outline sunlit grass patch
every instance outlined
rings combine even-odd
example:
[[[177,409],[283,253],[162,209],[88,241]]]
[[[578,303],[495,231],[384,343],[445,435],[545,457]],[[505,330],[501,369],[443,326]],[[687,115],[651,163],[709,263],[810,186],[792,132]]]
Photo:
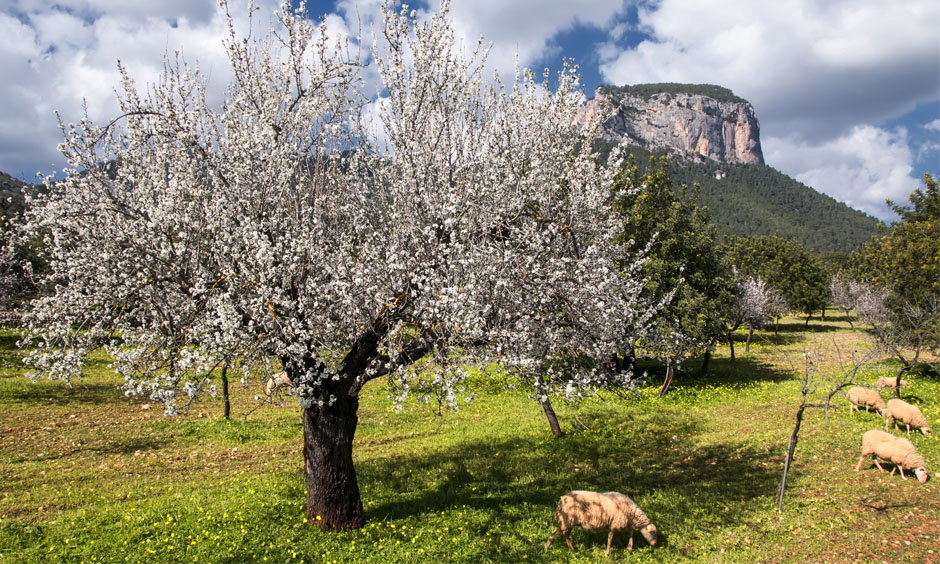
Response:
[[[665,398],[658,398],[662,367],[650,366],[650,378],[637,395],[606,394],[578,403],[554,402],[566,436],[553,438],[538,404],[522,389],[513,388],[495,365],[471,376],[478,397],[442,418],[427,405],[408,402],[399,414],[381,382],[371,382],[363,392],[354,455],[367,518],[366,528],[341,534],[323,533],[305,522],[299,406],[290,398],[283,406],[254,410],[256,389],[233,386],[233,420],[223,421],[218,398],[195,404],[187,418],[165,419],[159,406],[124,397],[102,357],[73,390],[55,382],[26,380],[19,369],[0,373],[0,463],[5,481],[0,500],[0,555],[14,562],[575,562],[605,561],[606,531],[574,531],[575,553],[558,541],[544,551],[558,497],[572,489],[619,490],[633,497],[661,529],[661,546],[651,549],[637,535],[635,552],[627,557],[625,533],[616,535],[611,559],[644,562],[759,562],[930,561],[940,542],[938,478],[924,485],[878,472],[869,462],[855,473],[862,432],[885,425],[876,414],[849,413],[845,399],[837,395],[829,412],[814,410],[806,413],[781,515],[772,499],[781,473],[785,446],[799,399],[798,367],[804,352],[819,352],[824,379],[839,375],[837,347],[825,344],[861,342],[863,333],[840,327],[828,332],[798,333],[785,344],[768,344],[730,361],[726,344],[715,352],[708,374],[701,371],[699,358],[684,363]],[[929,376],[914,375],[903,394],[934,423],[940,420],[940,383]],[[911,435],[933,475],[940,469],[940,438]],[[860,376],[868,383],[897,371],[889,361]],[[872,546],[871,538],[893,539],[889,544]],[[1,350],[11,352],[13,339],[6,339]]]

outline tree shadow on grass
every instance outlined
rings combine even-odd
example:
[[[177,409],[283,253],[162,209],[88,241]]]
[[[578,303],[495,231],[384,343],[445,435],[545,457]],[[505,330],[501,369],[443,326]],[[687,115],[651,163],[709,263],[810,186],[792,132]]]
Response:
[[[711,358],[708,373],[701,370],[702,358],[695,358],[687,360],[674,375],[672,387],[685,387],[734,385],[741,386],[761,382],[769,382],[776,383],[792,379],[793,373],[787,370],[782,370],[765,361],[752,357],[739,357],[732,361],[730,358]],[[648,384],[661,385],[665,376],[665,366],[660,363],[640,363],[638,367],[640,372],[648,372]]]
[[[522,561],[524,547],[531,549],[531,542],[522,531],[505,528],[521,514],[536,512],[544,523],[542,544],[555,525],[553,515],[559,497],[570,490],[622,491],[636,500],[660,530],[660,546],[669,547],[673,535],[715,527],[730,527],[742,522],[746,514],[743,507],[729,510],[729,506],[773,495],[779,477],[775,463],[780,455],[740,444],[694,446],[697,424],[654,413],[644,414],[642,425],[619,414],[598,415],[592,422],[592,431],[580,431],[534,444],[531,439],[514,438],[467,442],[423,455],[360,462],[359,469],[360,482],[367,492],[370,482],[381,482],[380,489],[398,491],[401,499],[384,499],[366,512],[369,520],[406,519],[424,515],[431,519],[440,512],[463,506],[488,515],[472,534],[483,536],[492,529],[501,531],[494,543],[480,543],[471,559],[483,561]],[[575,532],[575,542],[583,547],[605,546],[606,532]],[[615,546],[622,551],[629,540],[623,532],[615,537]],[[646,545],[637,535],[638,546]]]
[[[127,404],[129,408],[131,405],[115,384],[77,382],[70,388],[63,382],[52,382],[41,380],[34,382],[30,382],[22,375],[23,383],[10,386],[5,389],[0,388],[0,402],[5,404],[18,403],[55,403],[61,406],[74,405],[96,405],[117,403],[121,402]]]

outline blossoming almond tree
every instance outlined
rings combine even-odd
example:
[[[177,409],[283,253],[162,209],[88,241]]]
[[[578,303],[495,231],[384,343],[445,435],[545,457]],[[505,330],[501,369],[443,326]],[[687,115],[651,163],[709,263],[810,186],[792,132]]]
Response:
[[[383,142],[370,141],[362,119],[363,98],[357,93],[359,63],[300,14],[283,8],[276,29],[261,39],[242,40],[232,30],[226,44],[235,76],[221,110],[207,105],[205,80],[178,58],[169,61],[161,81],[142,94],[124,72],[120,119],[101,127],[86,120],[68,128],[62,149],[72,165],[67,178],[32,203],[27,231],[45,235],[52,270],[45,283],[52,293],[36,301],[29,323],[38,346],[30,359],[42,374],[67,381],[80,375],[85,353],[102,344],[110,349],[128,392],[164,401],[170,414],[208,388],[212,370],[222,362],[279,359],[301,403],[308,520],[329,531],[361,527],[364,516],[352,458],[359,394],[367,382],[384,376],[405,396],[414,380],[408,368],[422,359],[435,368],[437,386],[446,401],[455,402],[467,364],[478,358],[528,368],[561,351],[605,357],[641,315],[642,259],[608,243],[617,227],[606,210],[614,173],[596,165],[575,118],[580,95],[575,71],[562,72],[554,93],[524,72],[509,90],[484,77],[484,50],[480,47],[467,57],[455,45],[446,5],[424,22],[389,2],[375,53],[383,81]],[[601,383],[595,370],[573,366],[563,386],[586,390]]]

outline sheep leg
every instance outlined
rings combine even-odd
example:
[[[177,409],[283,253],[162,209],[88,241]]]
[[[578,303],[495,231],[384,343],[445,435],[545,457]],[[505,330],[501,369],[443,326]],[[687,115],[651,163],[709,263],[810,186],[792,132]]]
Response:
[[[633,544],[633,528],[632,523],[628,530],[629,539],[627,549],[628,552],[632,552]]]
[[[570,536],[570,529],[562,531],[566,542],[569,548],[572,553],[574,551],[572,541],[571,543]]]
[[[873,457],[873,460],[875,464],[879,469],[881,472],[885,472],[886,471],[880,464],[877,458]]]
[[[614,535],[614,531],[615,530],[611,529],[608,535],[608,539],[606,551],[606,555],[609,556]]]
[[[857,473],[860,469],[860,467],[866,455],[864,454],[861,455],[863,456],[860,456],[859,460],[855,468],[855,470]]]
[[[896,467],[900,472],[901,477],[905,480],[907,479],[904,475],[903,468],[901,465],[897,465]]]
[[[561,531],[562,530],[560,526],[557,528],[551,533],[549,538],[545,546],[546,551],[550,546],[553,541],[553,540]]]

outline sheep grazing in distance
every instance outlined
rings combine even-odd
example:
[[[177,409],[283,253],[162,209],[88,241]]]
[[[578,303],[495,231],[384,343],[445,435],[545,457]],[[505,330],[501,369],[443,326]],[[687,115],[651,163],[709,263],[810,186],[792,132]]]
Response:
[[[882,377],[877,380],[876,385],[876,389],[889,388],[894,388],[897,380],[896,377]],[[900,382],[900,387],[908,387],[909,385],[907,381],[902,379]]]
[[[628,496],[617,492],[602,493],[585,491],[573,491],[561,497],[555,513],[555,518],[559,525],[551,534],[545,546],[547,550],[558,533],[562,533],[570,550],[574,550],[570,537],[570,532],[574,526],[580,526],[586,530],[601,529],[609,529],[606,553],[609,557],[615,531],[627,529],[629,537],[627,551],[632,552],[634,527],[638,529],[651,546],[656,546],[657,530],[644,513]]]
[[[279,388],[291,385],[290,384],[290,380],[286,374],[286,372],[277,372],[279,373],[272,374],[270,378],[266,383],[265,388],[265,395],[269,397]]]
[[[875,408],[879,414],[882,414],[885,407],[884,401],[876,391],[856,386],[849,389],[845,396],[851,404],[850,411],[860,411],[860,405],[866,406],[866,412],[869,412],[869,407]]]
[[[907,426],[907,433],[909,436],[912,425],[915,429],[919,429],[925,436],[930,434],[930,429],[926,419],[920,409],[899,399],[890,399],[884,411],[885,421],[885,430],[887,431],[890,423],[893,419],[896,430],[898,427],[898,420]]]
[[[879,430],[870,430],[863,434],[861,456],[855,469],[859,472],[863,459],[870,454],[876,466],[884,473],[885,469],[878,463],[879,458],[897,465],[891,472],[893,476],[895,468],[900,470],[901,477],[906,480],[903,470],[906,468],[913,471],[920,482],[925,483],[928,477],[925,462],[911,442],[907,440]]]

